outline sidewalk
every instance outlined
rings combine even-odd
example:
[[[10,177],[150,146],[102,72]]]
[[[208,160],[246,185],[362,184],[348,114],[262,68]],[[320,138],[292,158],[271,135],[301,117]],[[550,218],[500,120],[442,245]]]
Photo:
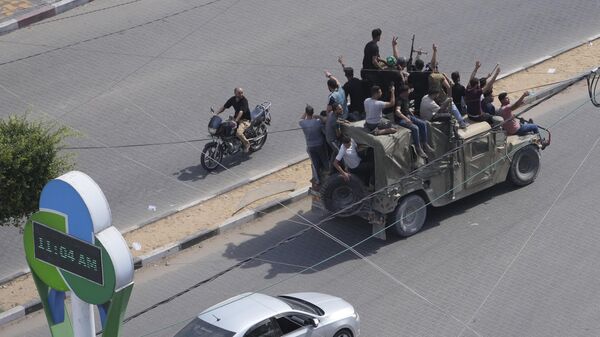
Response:
[[[47,18],[57,15],[75,7],[85,4],[94,0],[0,0],[0,36],[15,30],[32,24]]]

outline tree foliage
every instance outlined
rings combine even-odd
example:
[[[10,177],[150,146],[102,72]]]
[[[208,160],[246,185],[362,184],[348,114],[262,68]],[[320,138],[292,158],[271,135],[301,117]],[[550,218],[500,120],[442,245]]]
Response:
[[[39,198],[43,187],[50,180],[73,168],[72,156],[60,152],[64,147],[64,141],[67,137],[75,135],[73,131],[67,127],[51,123],[35,121],[28,121],[26,116],[11,116],[6,119],[0,119],[0,225],[20,225],[25,218],[38,209]]]

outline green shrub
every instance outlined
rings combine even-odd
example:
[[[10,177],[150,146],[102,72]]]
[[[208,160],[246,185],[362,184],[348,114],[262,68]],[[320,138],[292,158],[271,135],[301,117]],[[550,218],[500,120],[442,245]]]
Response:
[[[64,147],[64,139],[75,134],[67,127],[58,125],[54,123],[28,121],[26,116],[11,116],[6,119],[0,120],[0,225],[20,225],[32,212],[37,211],[41,190],[48,181],[71,169],[73,165],[72,156],[61,154],[60,150]]]

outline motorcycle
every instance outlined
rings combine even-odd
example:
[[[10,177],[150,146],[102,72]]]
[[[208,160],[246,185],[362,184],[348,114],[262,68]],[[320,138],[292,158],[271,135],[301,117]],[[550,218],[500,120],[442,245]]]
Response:
[[[243,147],[241,142],[236,135],[237,124],[232,116],[228,120],[224,120],[219,116],[214,113],[214,109],[210,108],[213,115],[208,124],[208,131],[212,138],[212,141],[205,145],[201,155],[201,164],[204,169],[210,172],[216,169],[221,163],[224,157],[236,154],[241,151]],[[250,144],[250,151],[255,152],[261,149],[267,140],[268,132],[267,126],[270,125],[271,117],[269,110],[272,102],[263,102],[251,111],[251,125],[246,129],[244,133]]]

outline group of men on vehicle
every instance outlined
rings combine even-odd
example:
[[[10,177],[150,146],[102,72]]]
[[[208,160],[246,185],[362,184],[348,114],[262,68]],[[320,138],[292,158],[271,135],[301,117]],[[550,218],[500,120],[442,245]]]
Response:
[[[359,173],[368,183],[373,171],[372,154],[358,151],[356,142],[340,132],[340,124],[364,119],[364,130],[378,136],[397,132],[401,126],[410,130],[413,144],[418,155],[426,159],[435,151],[429,143],[429,121],[449,121],[454,118],[461,129],[466,129],[470,122],[487,122],[494,127],[501,127],[509,134],[523,135],[531,132],[538,133],[537,125],[526,123],[522,125],[512,113],[530,93],[526,92],[512,105],[507,93],[497,95],[501,105],[497,110],[493,104],[493,86],[500,71],[498,64],[487,77],[477,78],[476,76],[481,64],[477,61],[466,88],[460,82],[460,74],[454,71],[450,77],[438,70],[437,55],[437,45],[433,45],[431,61],[427,65],[419,56],[425,52],[418,51],[414,64],[398,54],[397,37],[392,38],[393,55],[385,59],[381,58],[378,45],[382,34],[381,29],[373,29],[372,40],[365,45],[360,79],[354,77],[354,70],[346,65],[342,56],[338,58],[347,80],[343,85],[329,72],[325,72],[329,93],[327,108],[318,116],[314,116],[314,109],[308,105],[299,123],[306,136],[308,153],[313,166],[313,183],[317,189],[320,182],[320,171],[334,168],[348,181],[350,173]],[[324,128],[324,136],[319,132]]]

